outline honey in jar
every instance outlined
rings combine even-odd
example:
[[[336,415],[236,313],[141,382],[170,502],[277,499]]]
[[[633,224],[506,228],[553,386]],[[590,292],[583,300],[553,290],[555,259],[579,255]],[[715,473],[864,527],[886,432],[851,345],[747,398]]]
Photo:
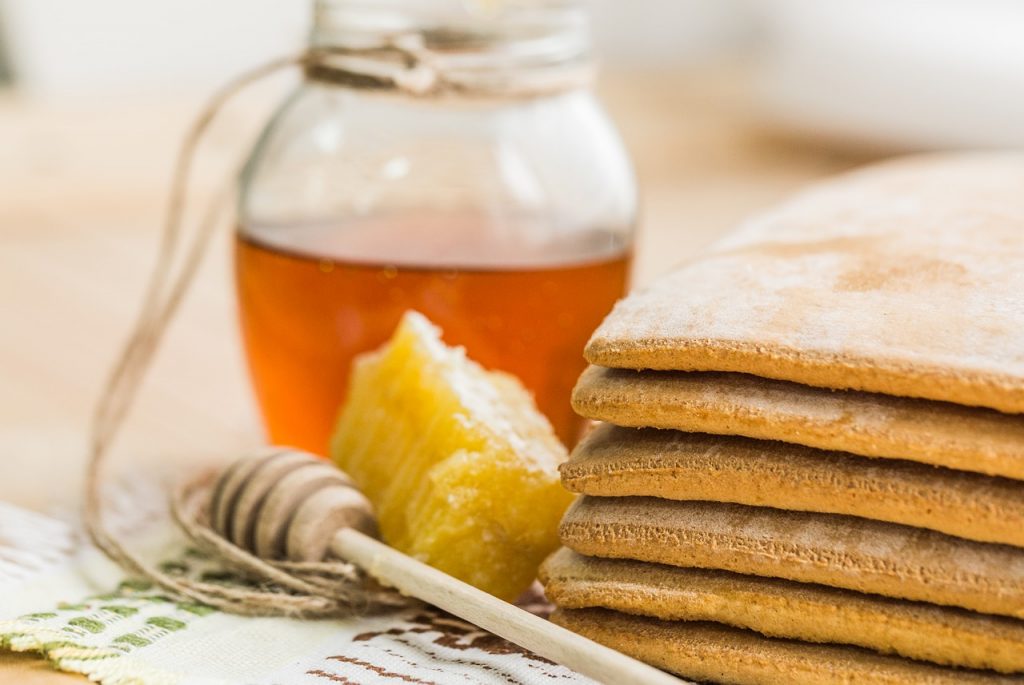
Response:
[[[563,442],[573,444],[581,426],[568,403],[571,390],[584,365],[581,351],[589,336],[625,290],[630,254],[620,246],[606,244],[603,250],[573,260],[527,265],[506,254],[507,263],[482,264],[469,268],[421,254],[419,265],[334,256],[327,249],[311,252],[270,245],[240,234],[236,246],[236,272],[242,329],[254,386],[271,440],[323,453],[339,404],[344,400],[351,360],[358,354],[378,347],[390,337],[405,311],[419,311],[440,327],[448,344],[465,346],[470,357],[486,367],[514,373],[534,395],[538,408],[548,417]],[[399,234],[387,238],[403,245]]]
[[[583,366],[584,343],[627,286],[637,196],[631,167],[614,128],[579,75],[589,59],[585,8],[578,2],[482,5],[454,0],[318,0],[312,43],[319,48],[385,45],[400,33],[431,55],[427,63],[441,82],[458,85],[437,96],[412,93],[375,76],[408,60],[387,61],[387,49],[308,70],[261,134],[242,174],[236,242],[236,275],[241,324],[252,380],[270,440],[323,454],[346,389],[352,358],[387,341],[406,310],[419,311],[441,328],[447,344],[465,346],[470,357],[487,368],[512,372],[530,390],[564,442],[573,444],[581,425],[570,409],[570,391]],[[379,59],[364,75],[352,73]]]

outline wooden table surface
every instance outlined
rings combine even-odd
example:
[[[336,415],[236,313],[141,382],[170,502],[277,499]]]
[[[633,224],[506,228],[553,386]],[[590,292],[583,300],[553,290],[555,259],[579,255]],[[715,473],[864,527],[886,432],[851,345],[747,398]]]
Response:
[[[134,316],[156,248],[159,222],[176,145],[202,97],[191,93],[155,100],[37,102],[14,94],[0,95],[0,265],[0,416],[0,499],[50,513],[78,507],[86,424],[98,388]],[[634,157],[643,188],[642,220],[635,282],[641,285],[715,238],[752,211],[767,206],[808,181],[867,161],[865,156],[830,151],[773,134],[759,125],[746,96],[748,79],[743,70],[608,74],[601,85],[602,94]],[[214,249],[164,347],[117,452],[119,468],[189,468],[216,453],[229,453],[260,442],[261,435],[242,365],[236,330],[226,237]],[[212,187],[250,141],[246,134],[266,116],[267,93],[232,108],[215,132],[198,178],[199,195]],[[34,657],[0,653],[0,682],[57,683],[73,677],[51,673]]]

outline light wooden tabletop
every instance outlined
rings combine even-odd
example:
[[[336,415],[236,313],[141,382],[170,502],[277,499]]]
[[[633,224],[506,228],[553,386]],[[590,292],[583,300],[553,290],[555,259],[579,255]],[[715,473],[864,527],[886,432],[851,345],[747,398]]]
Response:
[[[202,96],[182,95],[154,101],[37,102],[11,94],[0,97],[0,284],[0,380],[0,499],[43,511],[73,511],[78,505],[86,422],[98,388],[134,316],[156,248],[159,222],[175,147]],[[773,135],[759,126],[745,95],[747,80],[744,70],[615,74],[606,77],[600,90],[634,157],[643,188],[643,212],[635,282],[641,285],[706,244],[753,210],[769,205],[810,180],[865,162],[866,157],[833,152]],[[170,335],[118,450],[123,467],[189,468],[216,453],[229,453],[261,441],[260,429],[249,394],[236,333],[226,239],[216,247]],[[266,97],[229,110],[225,124],[216,130],[197,185],[208,190],[249,142],[243,134],[264,116]],[[37,658],[0,653],[0,682],[55,683],[71,678],[50,673]]]

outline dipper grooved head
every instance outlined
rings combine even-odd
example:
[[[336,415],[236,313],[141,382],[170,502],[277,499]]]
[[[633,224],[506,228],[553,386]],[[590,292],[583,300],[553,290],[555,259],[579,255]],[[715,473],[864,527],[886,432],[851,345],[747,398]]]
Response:
[[[296,449],[274,448],[261,454],[243,458],[231,465],[219,477],[211,495],[210,518],[214,530],[233,543],[263,558],[299,561],[319,561],[325,557],[334,534],[342,528],[352,528],[374,536],[377,528],[370,503],[348,476],[328,462]]]

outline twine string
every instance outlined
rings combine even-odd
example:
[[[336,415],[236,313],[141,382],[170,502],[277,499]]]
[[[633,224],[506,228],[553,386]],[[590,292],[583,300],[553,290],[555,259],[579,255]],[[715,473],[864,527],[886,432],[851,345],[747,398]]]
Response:
[[[316,48],[268,62],[235,77],[214,93],[190,126],[177,155],[158,253],[134,326],[103,387],[91,423],[84,491],[84,524],[93,544],[131,575],[151,581],[173,595],[233,613],[248,615],[284,615],[306,618],[340,616],[369,610],[409,605],[410,600],[378,586],[353,565],[344,562],[296,563],[261,559],[227,541],[210,527],[206,510],[212,477],[209,473],[178,487],[171,496],[172,517],[194,542],[256,582],[250,585],[233,585],[195,580],[163,571],[130,551],[105,523],[101,488],[112,446],[134,402],[166,330],[179,309],[218,227],[224,225],[233,185],[217,191],[201,215],[191,239],[186,242],[184,227],[190,177],[200,145],[220,112],[240,92],[274,74],[299,67],[312,77],[345,87],[368,90],[390,90],[417,97],[434,97],[453,93],[517,98],[538,96],[580,87],[589,81],[590,70],[568,69],[558,78],[526,79],[479,86],[446,73],[418,35],[398,35],[373,46]]]

